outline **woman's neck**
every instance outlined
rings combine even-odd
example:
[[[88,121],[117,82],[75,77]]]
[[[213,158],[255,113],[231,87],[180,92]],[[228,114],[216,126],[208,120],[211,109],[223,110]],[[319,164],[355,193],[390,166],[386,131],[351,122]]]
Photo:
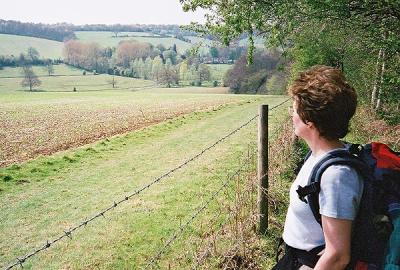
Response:
[[[312,155],[316,157],[320,156],[332,150],[339,148],[343,148],[344,146],[342,142],[338,139],[333,140],[329,140],[319,136],[316,136],[307,140],[306,141],[312,152]]]

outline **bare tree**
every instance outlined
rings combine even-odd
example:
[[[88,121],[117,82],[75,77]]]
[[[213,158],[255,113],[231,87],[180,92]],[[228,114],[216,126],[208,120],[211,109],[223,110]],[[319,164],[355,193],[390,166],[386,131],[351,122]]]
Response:
[[[54,74],[54,69],[53,65],[50,61],[48,62],[47,62],[45,67],[44,67],[48,74],[48,76],[52,76],[50,75]]]
[[[107,82],[112,85],[112,88],[115,88],[117,84],[117,79],[116,81],[115,76],[111,76],[113,77],[109,80]]]
[[[31,92],[33,88],[41,85],[41,82],[37,76],[33,71],[32,67],[28,65],[24,65],[22,68],[22,72],[24,76],[24,78],[21,82],[21,86],[26,87],[30,86],[29,87],[29,89]]]
[[[38,51],[34,48],[33,47],[29,47],[27,50],[27,55],[30,61],[33,63],[38,60],[40,55]]]
[[[113,69],[113,74],[111,79],[107,81],[108,83],[112,85],[112,88],[115,88],[117,84],[117,80],[115,78],[116,68]]]
[[[198,73],[198,79],[200,83],[200,84],[204,81],[209,81],[211,79],[211,75],[210,68],[208,66],[204,64],[200,64],[199,66]]]

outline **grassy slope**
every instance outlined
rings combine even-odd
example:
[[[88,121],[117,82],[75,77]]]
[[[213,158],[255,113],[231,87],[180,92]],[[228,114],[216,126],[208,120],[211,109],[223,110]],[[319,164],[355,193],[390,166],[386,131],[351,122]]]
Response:
[[[185,36],[185,38],[189,39],[192,43],[193,44],[200,44],[198,43],[204,44],[208,46],[212,46],[213,45],[213,41],[211,40],[200,37],[192,36]]]
[[[135,40],[143,42],[148,42],[155,46],[159,44],[163,44],[167,48],[171,47],[175,43],[179,53],[183,53],[193,45],[191,44],[175,38],[169,37],[165,38],[155,37],[143,37],[139,36],[119,37],[115,38],[111,32],[81,31],[74,32],[80,41],[87,42],[95,42],[104,47],[109,46],[116,47],[120,41],[125,40]],[[124,35],[128,33],[122,32],[118,35]]]
[[[211,79],[212,81],[217,80],[218,82],[222,82],[224,76],[227,71],[228,70],[233,67],[233,65],[227,64],[208,64],[211,74]]]
[[[116,76],[115,79],[117,82],[116,88],[113,89],[111,83],[112,76],[107,74],[94,75],[88,74],[89,75],[65,76],[48,76],[39,78],[42,83],[39,87],[34,88],[35,91],[53,91],[72,92],[74,87],[79,91],[91,91],[114,90],[134,90],[138,88],[156,86],[153,81]],[[29,87],[27,88],[20,85],[22,78],[0,78],[0,92],[5,91],[29,91]]]
[[[33,70],[42,82],[41,86],[35,88],[36,90],[45,91],[72,91],[74,86],[76,87],[78,91],[99,90],[113,90],[111,85],[109,82],[112,77],[104,74],[93,77],[89,71],[86,76],[82,75],[83,70],[67,65],[62,64],[58,65],[54,65],[54,74],[50,78],[44,66],[34,66]],[[5,67],[0,72],[0,91],[17,90],[28,90],[20,86],[23,75],[20,67]],[[125,89],[155,86],[155,82],[148,80],[144,80],[117,76],[117,89]],[[221,87],[223,77],[227,70],[232,67],[232,65],[224,64],[209,64],[211,75],[211,80],[203,83],[203,86],[211,87],[214,80],[218,81]],[[181,86],[190,85],[190,81],[181,81]],[[74,77],[67,77],[71,75]]]
[[[107,46],[116,47],[121,40],[134,40],[151,43],[155,46],[159,44],[163,44],[167,48],[171,47],[173,44],[177,44],[177,49],[179,53],[184,53],[187,49],[191,48],[193,44],[171,37],[162,38],[155,36],[151,33],[141,32],[122,32],[118,35],[128,35],[128,37],[120,37],[114,38],[112,32],[78,31],[76,35],[78,39],[84,42],[96,42],[105,47]],[[19,56],[20,53],[25,53],[29,47],[34,47],[40,53],[40,57],[54,59],[62,58],[63,43],[61,42],[32,37],[4,34],[0,34],[0,55],[10,55]],[[208,50],[204,48],[201,50]]]
[[[221,94],[217,95],[201,94],[202,89],[191,88],[187,89],[181,88],[170,92],[166,89],[143,89],[139,91],[90,91],[82,92],[80,86],[78,92],[36,92],[8,91],[0,92],[0,112],[0,125],[4,128],[0,129],[0,166],[30,159],[44,153],[49,154],[60,150],[64,150],[98,140],[113,135],[127,132],[183,114],[195,111],[216,108],[223,104],[243,102],[252,99],[252,97]],[[212,88],[206,90],[215,90],[219,88]],[[195,90],[199,94],[194,94]]]
[[[23,180],[18,186],[15,181],[1,184],[0,202],[2,215],[0,221],[1,239],[0,265],[8,264],[15,256],[20,256],[40,245],[47,239],[51,239],[57,236],[63,231],[110,205],[115,200],[136,189],[197,153],[257,113],[258,103],[277,104],[282,98],[265,99],[260,97],[258,102],[246,103],[240,106],[229,106],[220,110],[193,114],[175,119],[149,128],[78,149],[62,153],[46,158],[40,158],[22,165],[0,170]],[[140,266],[159,249],[162,242],[166,240],[179,225],[181,220],[186,220],[207,197],[214,190],[221,184],[221,178],[236,165],[240,152],[246,149],[246,143],[255,141],[256,127],[254,123],[203,156],[198,160],[129,202],[120,206],[103,219],[98,220],[75,234],[72,241],[62,241],[24,265],[28,268],[45,269],[71,268],[76,269],[99,268],[103,269],[132,268]],[[164,259],[172,262],[178,256],[182,255],[183,241],[179,241]],[[204,216],[199,219],[208,219]],[[195,231],[196,227],[190,228]]]
[[[53,76],[67,75],[82,75],[83,70],[70,66],[64,64],[61,64],[57,65],[53,65],[54,71],[55,72],[51,75]],[[0,72],[0,79],[6,77],[23,77],[22,72],[22,68],[20,67],[4,67]],[[41,76],[48,76],[47,68],[44,66],[32,66],[33,70],[36,75],[40,77]],[[87,72],[88,75],[91,72]]]
[[[44,39],[24,36],[12,35],[4,34],[0,34],[0,55],[13,55],[18,57],[20,53],[25,53],[29,47],[33,47],[39,51],[40,57],[47,58],[55,59],[62,58],[62,53],[63,43],[61,42]]]

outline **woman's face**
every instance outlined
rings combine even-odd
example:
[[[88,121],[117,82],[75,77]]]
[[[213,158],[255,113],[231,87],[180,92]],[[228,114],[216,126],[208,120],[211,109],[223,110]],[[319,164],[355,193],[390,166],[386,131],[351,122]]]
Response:
[[[309,135],[310,129],[310,124],[308,124],[304,123],[302,119],[300,117],[297,112],[297,106],[296,101],[293,101],[292,110],[291,108],[292,114],[292,118],[294,129],[295,134],[299,137],[303,138],[303,139],[307,137]]]

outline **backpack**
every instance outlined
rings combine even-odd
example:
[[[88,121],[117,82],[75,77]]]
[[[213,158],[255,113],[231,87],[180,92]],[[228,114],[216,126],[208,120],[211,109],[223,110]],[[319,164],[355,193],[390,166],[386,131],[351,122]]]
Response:
[[[330,165],[347,165],[357,170],[364,180],[364,188],[357,216],[354,221],[351,248],[351,261],[347,269],[362,270],[373,269],[400,270],[400,153],[395,152],[386,145],[381,143],[371,143],[363,146],[356,144],[346,144],[346,148],[332,151],[315,165],[310,175],[308,185],[304,187],[299,186],[297,192],[301,200],[309,204],[316,220],[321,224],[321,216],[319,212],[319,199],[320,183],[322,174]],[[309,157],[311,152],[305,157],[304,161]]]

